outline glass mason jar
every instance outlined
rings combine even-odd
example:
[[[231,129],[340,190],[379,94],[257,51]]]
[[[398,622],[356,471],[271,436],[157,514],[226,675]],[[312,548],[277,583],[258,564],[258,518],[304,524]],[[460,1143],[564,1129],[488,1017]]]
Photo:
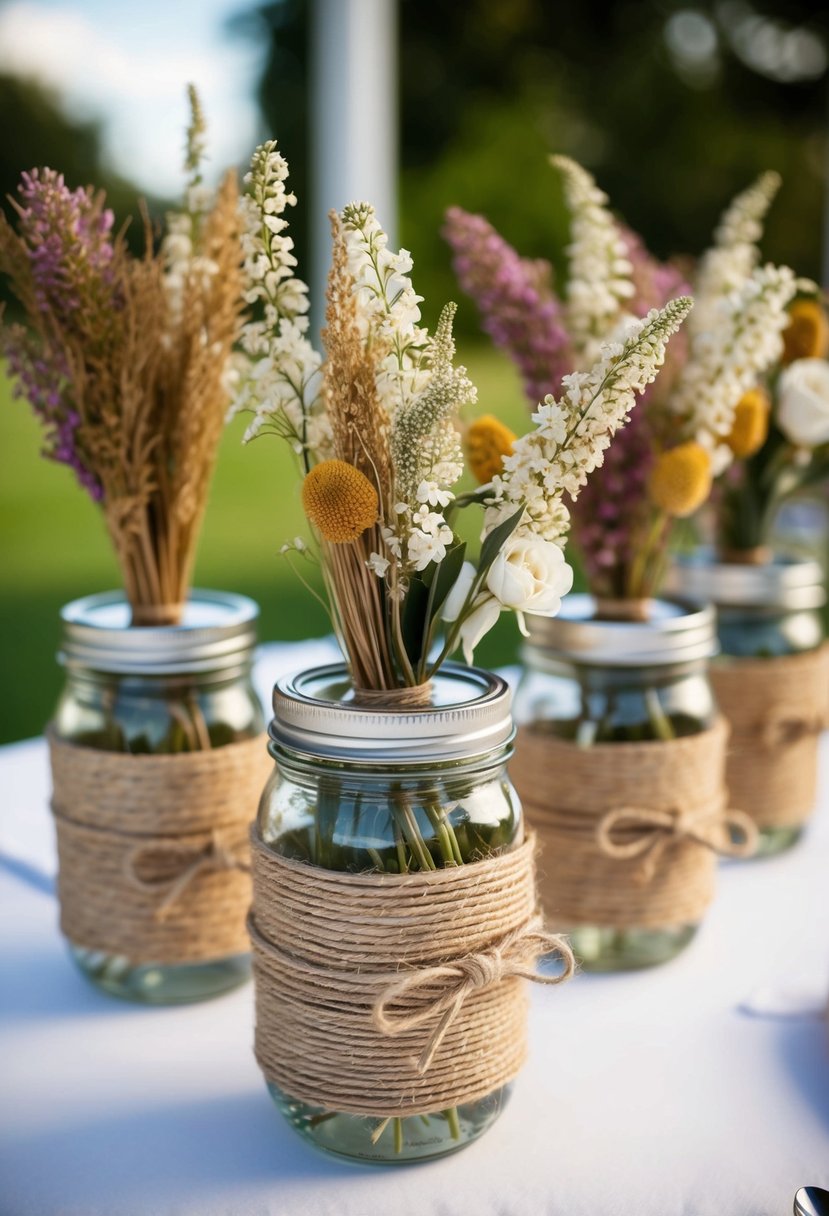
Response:
[[[713,611],[675,600],[651,600],[647,620],[602,619],[596,615],[596,602],[590,595],[570,594],[563,602],[560,614],[554,618],[528,617],[530,636],[522,651],[524,668],[514,704],[517,726],[587,748],[593,745],[653,742],[701,733],[715,724],[716,710],[707,674],[707,661],[716,650]],[[582,968],[597,971],[638,968],[663,963],[677,955],[693,938],[698,925],[617,928],[585,924],[563,926]]]
[[[193,590],[178,625],[132,627],[129,606],[120,592],[104,593],[72,602],[62,608],[63,635],[58,660],[67,673],[51,725],[57,740],[100,751],[154,756],[199,751],[255,738],[264,731],[264,715],[251,680],[259,606],[246,597],[221,592]],[[70,953],[82,972],[97,986],[118,997],[150,1004],[186,1003],[218,995],[245,981],[251,972],[249,954],[176,964],[141,963],[69,942]]]
[[[270,751],[277,764],[261,799],[257,826],[264,842],[279,855],[336,871],[394,873],[469,864],[516,847],[523,840],[522,808],[506,772],[513,736],[509,690],[503,679],[481,670],[446,664],[433,681],[431,703],[424,709],[379,710],[356,703],[344,665],[336,664],[281,681],[275,687]],[[454,1108],[387,1120],[340,1112],[306,1104],[268,1082],[271,1097],[290,1124],[315,1146],[340,1156],[379,1163],[405,1163],[444,1156],[477,1138],[495,1121],[506,1100],[510,1086],[503,1086],[480,1100]]]
[[[720,662],[743,659],[768,660],[816,651],[823,643],[825,634],[821,610],[826,598],[822,568],[817,561],[775,553],[768,562],[758,564],[718,562],[710,549],[702,548],[691,554],[676,559],[669,576],[672,589],[697,601],[715,605]],[[761,826],[757,856],[776,854],[793,845],[802,834],[803,825]]]

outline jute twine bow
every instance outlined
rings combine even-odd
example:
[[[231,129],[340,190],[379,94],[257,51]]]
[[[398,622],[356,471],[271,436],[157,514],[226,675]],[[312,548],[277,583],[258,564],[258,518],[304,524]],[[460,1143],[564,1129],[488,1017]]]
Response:
[[[547,920],[558,930],[590,925],[614,928],[664,928],[698,923],[714,895],[715,852],[744,855],[753,848],[756,830],[739,812],[725,812],[723,776],[727,728],[721,719],[712,728],[695,735],[665,741],[601,744],[583,748],[538,729],[520,728],[510,772],[541,846],[540,892]],[[737,842],[729,840],[730,828],[736,830]]]
[[[596,830],[596,840],[601,851],[608,857],[624,860],[642,859],[636,877],[641,884],[652,881],[665,852],[673,842],[685,840],[722,855],[737,857],[749,857],[756,848],[758,830],[748,815],[733,809],[713,816],[695,814],[675,808],[669,811],[659,811],[646,808],[629,806],[610,810],[600,821]],[[622,839],[614,838],[615,831],[622,832]]]
[[[156,897],[164,897],[156,904],[154,915],[157,920],[164,921],[198,876],[211,871],[234,870],[249,874],[250,866],[244,858],[225,845],[221,833],[214,828],[208,842],[202,845],[175,841],[142,843],[132,848],[125,857],[124,866],[125,877],[136,889]],[[142,865],[147,864],[151,867],[160,863],[165,869],[168,864],[175,869],[169,877],[152,872],[148,878],[141,875]]]
[[[104,752],[63,742],[48,734],[54,791],[52,804],[57,834],[59,864],[58,883],[62,931],[75,945],[124,957],[136,964],[173,964],[222,958],[249,951],[244,919],[250,902],[250,880],[247,872],[248,828],[272,765],[264,737],[191,753],[154,756]]]
[[[521,1068],[526,1052],[526,979],[547,984],[559,984],[573,973],[573,957],[565,941],[543,931],[536,909],[532,837],[504,854],[447,869],[406,874],[341,873],[280,857],[254,835],[252,842],[254,901],[249,923],[253,947],[256,1006],[256,1057],[267,1079],[295,1099],[321,1108],[381,1118],[439,1111],[483,1098],[509,1082]],[[558,974],[539,975],[532,966],[540,954],[555,952],[563,964]]]
[[[374,1007],[374,1022],[382,1034],[394,1036],[438,1019],[416,1063],[421,1076],[431,1065],[445,1034],[471,994],[490,987],[509,977],[517,977],[544,985],[555,985],[569,980],[575,971],[575,959],[566,938],[543,931],[541,918],[537,917],[525,926],[508,934],[487,950],[466,956],[450,964],[423,968],[402,978],[383,992]],[[394,1013],[390,1007],[421,989],[436,988],[439,992],[416,1013]],[[564,964],[561,973],[548,975],[539,973],[534,966],[538,956],[555,953]]]
[[[747,812],[760,828],[796,827],[806,822],[814,807],[816,795],[817,747],[819,734],[827,725],[829,693],[829,647],[825,646],[802,654],[755,659],[730,658],[717,660],[711,667],[711,680],[719,706],[733,728],[725,772],[731,802]]]

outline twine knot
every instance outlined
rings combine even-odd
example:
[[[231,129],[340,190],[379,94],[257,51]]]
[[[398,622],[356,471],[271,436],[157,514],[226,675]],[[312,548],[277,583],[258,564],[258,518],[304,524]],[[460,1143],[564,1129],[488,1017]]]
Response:
[[[741,811],[734,810],[713,814],[707,810],[701,813],[678,808],[662,811],[641,807],[629,806],[611,810],[597,823],[596,838],[599,849],[608,857],[623,860],[642,859],[634,879],[640,884],[652,881],[665,850],[676,841],[688,841],[722,855],[735,856],[749,856],[756,847],[757,829],[750,817]],[[614,831],[623,833],[623,839],[614,836]]]
[[[807,714],[799,713],[784,706],[777,706],[770,709],[764,716],[760,724],[759,735],[762,746],[769,751],[774,751],[794,744],[808,737],[820,734],[827,726],[826,715],[821,713]]]
[[[154,912],[155,919],[163,922],[194,880],[204,872],[237,870],[248,873],[251,867],[223,842],[220,831],[214,829],[206,843],[200,845],[175,841],[160,843],[156,841],[135,846],[125,857],[124,866],[125,877],[137,890],[154,895],[163,895]],[[141,875],[142,866],[149,874]]]
[[[392,1037],[439,1018],[417,1061],[417,1071],[421,1076],[428,1070],[445,1035],[466,1001],[473,993],[491,987],[508,978],[520,978],[547,985],[559,984],[570,979],[575,969],[574,955],[566,939],[544,931],[540,916],[504,936],[500,941],[484,950],[464,956],[450,963],[424,967],[413,971],[385,989],[375,1004],[373,1014],[374,1024],[381,1033]],[[534,969],[539,955],[556,953],[564,966],[557,974],[543,975]],[[391,1012],[394,1005],[405,1006],[402,1010]],[[406,1011],[412,1004],[416,1004],[414,1011]]]

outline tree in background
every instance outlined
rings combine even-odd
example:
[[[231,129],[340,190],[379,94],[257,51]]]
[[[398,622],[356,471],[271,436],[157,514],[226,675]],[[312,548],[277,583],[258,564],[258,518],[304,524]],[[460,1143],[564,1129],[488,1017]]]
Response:
[[[128,242],[135,253],[143,246],[143,233],[138,210],[138,194],[134,185],[112,173],[102,159],[100,132],[97,124],[72,121],[65,114],[56,95],[33,80],[0,73],[0,129],[4,133],[0,145],[0,204],[8,208],[8,198],[15,195],[22,171],[38,166],[48,165],[63,173],[72,188],[92,184],[105,189],[108,203],[121,223],[129,218]],[[162,214],[166,204],[159,200],[149,200],[152,214]]]
[[[558,185],[546,162],[549,151],[564,151],[589,167],[630,225],[642,232],[657,255],[701,251],[728,199],[766,168],[779,169],[785,182],[768,224],[765,253],[817,278],[820,274],[829,11],[802,0],[682,4],[668,0],[587,0],[563,7],[544,0],[468,0],[400,0],[401,227],[403,243],[417,251],[417,288],[430,299],[458,296],[440,234],[444,210],[453,203],[484,214],[528,256],[544,256],[559,264],[568,229]],[[289,157],[298,188],[307,179],[308,99],[308,34],[312,7],[307,0],[272,0],[245,19],[271,38],[271,50],[259,89],[265,119]],[[462,302],[459,322],[469,333],[478,328],[471,307]],[[305,261],[306,224],[293,225],[301,261]]]

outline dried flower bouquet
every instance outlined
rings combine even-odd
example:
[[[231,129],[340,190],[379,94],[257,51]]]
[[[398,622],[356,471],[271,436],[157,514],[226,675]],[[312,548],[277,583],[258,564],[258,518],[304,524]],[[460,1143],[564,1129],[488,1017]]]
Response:
[[[14,206],[16,225],[0,215],[0,266],[22,306],[27,324],[6,325],[1,348],[16,383],[15,394],[27,397],[44,426],[44,455],[73,469],[78,482],[100,506],[117,556],[135,625],[177,624],[190,586],[194,555],[229,397],[230,360],[243,307],[237,185],[229,172],[216,192],[206,189],[201,176],[205,126],[197,95],[191,87],[186,159],[187,185],[183,210],[168,216],[165,237],[156,248],[149,220],[145,220],[145,252],[132,257],[102,194],[87,188],[70,189],[59,172],[46,168],[24,174]]]
[[[709,497],[714,481],[741,452],[747,429],[756,426],[750,400],[758,381],[779,358],[787,306],[796,291],[795,277],[787,267],[760,264],[756,243],[765,211],[779,183],[776,174],[766,174],[733,202],[718,227],[713,247],[702,257],[693,282],[695,307],[684,333],[671,346],[666,367],[578,500],[573,514],[574,533],[591,589],[604,604],[607,615],[624,615],[659,589],[674,520],[692,515]],[[653,259],[637,236],[619,224],[609,210],[607,198],[584,168],[561,156],[551,159],[562,176],[572,222],[566,288],[556,295],[549,264],[522,259],[483,218],[452,208],[447,215],[445,234],[452,248],[458,281],[477,303],[485,330],[517,363],[532,403],[540,391],[557,393],[563,377],[590,364],[598,344],[618,335],[634,316],[686,289],[680,269]],[[472,430],[469,442],[480,447],[482,436]]]
[[[249,361],[233,408],[254,414],[245,438],[273,432],[293,445],[304,475],[302,499],[317,542],[311,549],[301,538],[285,548],[294,561],[319,560],[332,619],[359,697],[369,698],[418,689],[428,699],[428,684],[442,662],[461,645],[467,660],[503,610],[515,612],[523,628],[523,614],[554,615],[573,578],[562,553],[570,520],[564,496],[575,497],[665,359],[666,345],[691,308],[686,296],[667,302],[589,346],[583,369],[563,376],[533,415],[534,429],[490,462],[488,484],[476,493],[455,495],[464,464],[457,416],[476,394],[464,368],[456,365],[452,325],[455,305],[446,305],[432,335],[423,326],[408,251],[392,252],[371,206],[357,202],[332,217],[333,257],[328,289],[325,359],[313,349],[307,334],[307,288],[296,277],[284,211],[296,201],[286,188],[287,166],[273,142],[258,148],[246,180],[244,245],[247,300],[255,309],[243,329],[242,344]],[[473,563],[452,527],[455,511],[472,506],[484,510],[480,551]]]

